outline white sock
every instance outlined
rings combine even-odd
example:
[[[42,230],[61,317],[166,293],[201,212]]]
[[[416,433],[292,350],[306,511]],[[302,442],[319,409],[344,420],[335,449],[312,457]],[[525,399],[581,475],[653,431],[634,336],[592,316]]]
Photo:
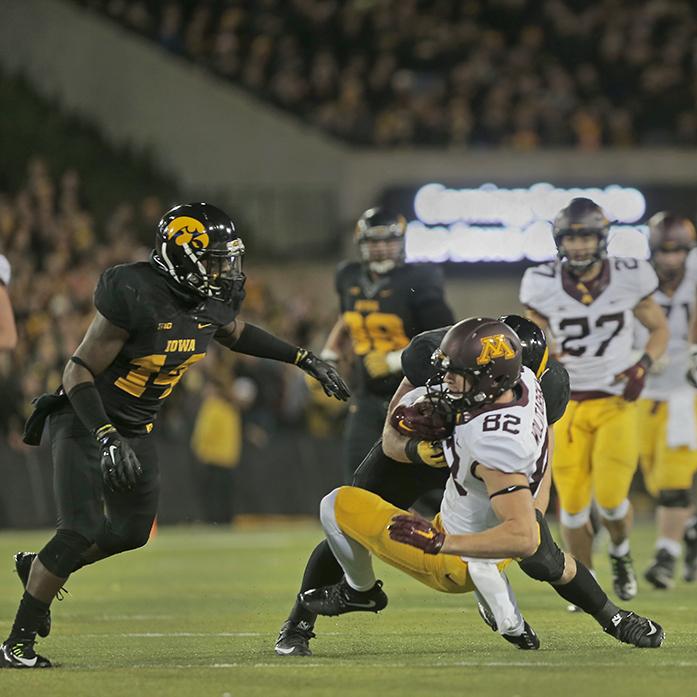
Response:
[[[320,506],[320,520],[325,532],[329,546],[343,570],[348,585],[356,591],[369,591],[375,584],[376,580],[369,551],[342,531],[337,522],[335,512],[335,501],[338,489],[336,489],[322,499]]]
[[[680,542],[668,538],[662,537],[657,539],[656,546],[656,550],[664,549],[674,558],[679,557],[682,550],[682,546]]]
[[[622,542],[616,545],[610,542],[609,547],[609,553],[613,556],[618,557],[622,557],[630,553],[630,546],[629,539],[625,538]]]
[[[524,630],[524,621],[511,587],[505,574],[499,571],[495,563],[482,561],[470,561],[468,563],[468,573],[474,584],[481,599],[485,601],[494,616],[499,633],[511,636],[520,636]]]

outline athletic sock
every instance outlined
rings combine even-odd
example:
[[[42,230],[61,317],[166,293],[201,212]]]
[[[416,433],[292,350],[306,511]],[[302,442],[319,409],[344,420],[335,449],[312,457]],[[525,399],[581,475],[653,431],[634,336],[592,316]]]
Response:
[[[609,552],[612,556],[619,557],[623,557],[630,553],[630,548],[629,539],[625,538],[622,542],[616,545],[611,542],[609,546]]]
[[[19,605],[13,626],[7,641],[32,641],[35,639],[38,627],[46,613],[49,609],[50,605],[35,598],[26,591],[25,591]]]
[[[682,550],[682,546],[680,542],[668,538],[662,537],[657,540],[656,545],[656,550],[665,550],[672,556],[670,557],[676,558],[680,556]]]
[[[576,560],[577,573],[568,584],[553,586],[559,595],[566,600],[592,616],[601,622],[596,615],[602,612],[608,602],[608,597],[585,565]]]

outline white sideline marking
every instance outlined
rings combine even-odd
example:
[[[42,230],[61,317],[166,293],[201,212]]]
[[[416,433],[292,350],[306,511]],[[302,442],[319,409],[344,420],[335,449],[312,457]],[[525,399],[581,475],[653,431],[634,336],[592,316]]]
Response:
[[[278,668],[325,668],[334,670],[338,667],[354,667],[362,670],[366,668],[375,669],[387,668],[392,669],[402,669],[415,668],[420,670],[427,669],[438,669],[452,667],[504,667],[527,668],[535,669],[541,667],[565,669],[569,666],[561,662],[483,661],[461,661],[430,663],[426,665],[410,663],[380,663],[372,664],[359,662],[347,663],[329,659],[323,663],[308,663],[292,659],[284,659],[279,657],[277,661],[266,663],[234,663],[151,665],[125,665],[121,668],[128,670],[175,670],[253,668],[257,669]],[[59,666],[64,670],[82,671],[87,670],[118,670],[117,666]],[[676,662],[660,662],[660,668],[667,667],[690,668],[697,667],[697,662],[678,661]],[[589,662],[586,666],[616,668],[617,662]]]

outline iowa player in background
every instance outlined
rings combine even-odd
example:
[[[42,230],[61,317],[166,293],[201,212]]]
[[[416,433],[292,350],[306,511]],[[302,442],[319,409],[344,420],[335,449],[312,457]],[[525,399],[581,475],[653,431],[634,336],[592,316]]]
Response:
[[[697,534],[688,522],[694,511],[691,491],[697,464],[697,408],[695,389],[689,378],[695,383],[689,360],[690,326],[695,314],[697,295],[697,252],[693,251],[697,238],[693,224],[686,218],[667,212],[660,212],[649,220],[649,240],[651,260],[659,279],[659,287],[652,296],[664,312],[670,329],[670,339],[665,357],[655,364],[647,379],[646,385],[638,404],[640,429],[640,460],[646,486],[657,501],[656,519],[657,531],[655,559],[644,576],[655,588],[666,589],[674,587],[675,563],[681,552],[683,537],[686,543],[684,579],[693,582],[697,571]],[[636,336],[636,343],[641,346],[646,340],[646,331],[640,326]]]
[[[17,343],[17,334],[12,307],[8,290],[11,274],[11,268],[9,262],[6,257],[0,254],[0,352],[14,349]]]
[[[637,402],[651,365],[665,352],[669,336],[664,312],[651,297],[659,282],[649,262],[630,258],[607,257],[606,247],[610,223],[601,208],[588,198],[575,198],[555,218],[553,232],[559,255],[556,261],[527,269],[522,280],[519,299],[529,310],[529,316],[551,335],[557,355],[569,373],[572,397],[562,419],[555,425],[555,448],[552,471],[560,502],[562,531],[570,553],[592,569],[590,515],[592,498],[596,499],[602,520],[610,535],[610,557],[615,592],[623,601],[634,597],[638,589],[628,542],[633,512],[627,495],[638,463],[638,419]],[[639,360],[631,356],[635,318],[649,331]]]
[[[337,371],[306,350],[296,347],[237,317],[244,297],[245,276],[241,269],[244,246],[227,214],[205,202],[176,206],[161,219],[151,260],[111,267],[102,274],[95,293],[96,316],[64,371],[62,388],[56,395],[43,395],[27,425],[25,441],[38,445],[45,418],[49,420],[58,521],[57,532],[38,554],[19,553],[14,560],[25,589],[10,635],[0,648],[0,668],[47,668],[52,664],[33,650],[37,634],[47,636],[50,630],[50,603],[71,574],[89,563],[145,545],[157,510],[160,476],[154,442],[150,436],[160,407],[189,368],[203,358],[211,339],[237,352],[293,363],[321,382],[326,393],[343,400],[350,395]]]
[[[381,208],[372,208],[363,213],[356,224],[355,237],[361,258],[360,262],[345,262],[339,266],[336,278],[336,287],[340,303],[340,315],[329,335],[321,355],[323,359],[334,363],[345,358],[353,364],[353,394],[344,433],[344,481],[350,482],[356,469],[381,433],[388,403],[402,377],[400,357],[410,338],[423,331],[452,324],[454,317],[443,296],[443,280],[440,271],[432,265],[405,264],[405,245],[406,219],[400,215],[394,215]]]

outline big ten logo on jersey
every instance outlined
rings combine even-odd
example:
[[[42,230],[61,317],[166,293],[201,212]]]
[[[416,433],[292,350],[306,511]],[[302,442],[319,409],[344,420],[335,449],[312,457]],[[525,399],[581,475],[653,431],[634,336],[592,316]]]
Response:
[[[158,323],[157,328],[158,331],[167,330],[171,330],[173,326],[173,322],[160,322],[162,323]]]
[[[510,345],[506,337],[502,334],[481,337],[482,351],[475,361],[479,365],[485,365],[497,358],[503,358],[507,360],[514,358],[516,354],[514,350]]]
[[[343,312],[343,319],[350,332],[354,354],[361,356],[373,351],[377,351],[386,353],[404,348],[410,342],[407,338],[403,321],[397,314],[373,311],[367,314],[354,310]],[[355,308],[359,303],[374,303],[379,308],[377,301],[364,301],[357,301]]]

